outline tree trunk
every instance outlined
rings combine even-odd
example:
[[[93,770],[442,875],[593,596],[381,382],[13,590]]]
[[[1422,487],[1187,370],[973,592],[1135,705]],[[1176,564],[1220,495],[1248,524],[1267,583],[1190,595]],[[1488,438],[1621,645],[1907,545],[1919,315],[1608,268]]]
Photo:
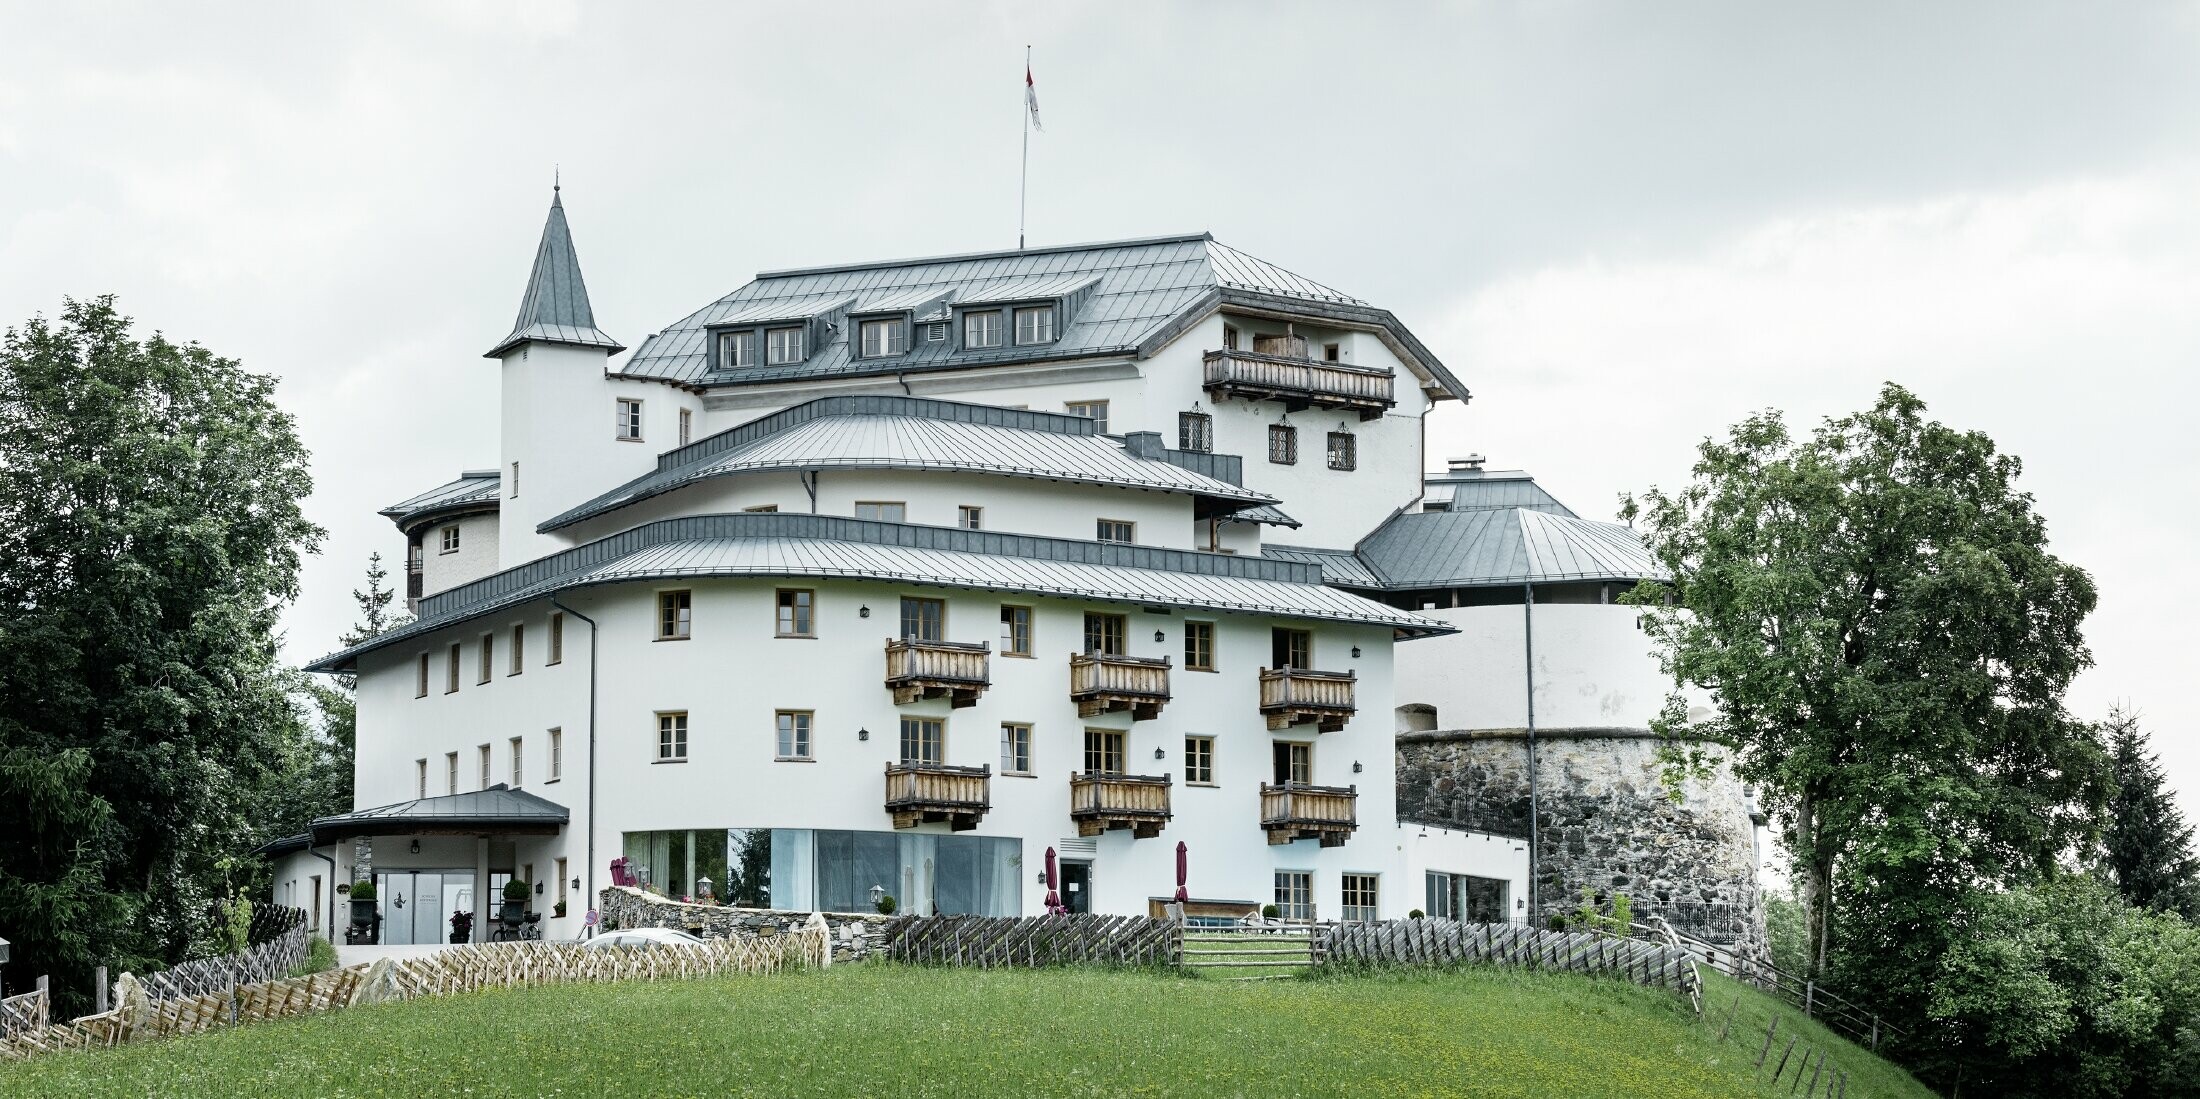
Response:
[[[1807,963],[1805,976],[1814,979],[1823,975],[1829,938],[1833,865],[1831,854],[1822,850],[1822,826],[1817,815],[1819,798],[1807,792],[1799,801],[1796,817],[1796,841],[1792,850],[1799,864],[1792,868],[1798,875],[1805,920]]]

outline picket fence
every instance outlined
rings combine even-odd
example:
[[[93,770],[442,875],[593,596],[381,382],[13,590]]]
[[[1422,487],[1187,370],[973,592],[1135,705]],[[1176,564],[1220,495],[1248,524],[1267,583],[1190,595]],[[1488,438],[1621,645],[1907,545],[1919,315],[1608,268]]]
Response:
[[[1439,919],[1413,919],[1380,923],[1343,923],[1331,925],[1315,939],[1315,964],[1328,967],[1438,966],[1477,963],[1616,977],[1647,986],[1673,989],[1688,997],[1701,1013],[1702,981],[1691,956],[1674,944],[1619,937],[1597,932],[1550,931],[1517,924],[1481,924]]]
[[[822,919],[814,916],[806,926],[786,934],[710,941],[694,946],[660,946],[647,949],[593,949],[578,943],[514,942],[465,945],[417,958],[389,959],[301,977],[258,982],[192,996],[156,998],[146,983],[127,973],[116,981],[117,1006],[108,1012],[0,1037],[0,1059],[19,1059],[62,1050],[111,1047],[126,1042],[171,1037],[242,1024],[318,1013],[357,1005],[463,993],[486,989],[602,981],[681,979],[730,974],[764,973],[830,964],[831,936]]]
[[[1031,968],[1073,964],[1124,965],[1177,965],[1181,959],[1183,924],[1174,920],[1147,917],[1084,914],[1067,916],[995,917],[960,915],[898,918],[884,932],[883,956],[894,961],[917,964]]]

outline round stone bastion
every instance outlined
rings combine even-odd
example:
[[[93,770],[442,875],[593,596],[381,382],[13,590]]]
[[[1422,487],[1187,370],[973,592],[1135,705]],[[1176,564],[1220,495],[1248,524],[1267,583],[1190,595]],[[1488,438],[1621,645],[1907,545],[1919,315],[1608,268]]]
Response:
[[[1686,776],[1674,789],[1665,784],[1657,734],[1636,728],[1537,729],[1534,745],[1537,817],[1535,926],[1578,909],[1585,891],[1607,914],[1613,893],[1625,893],[1637,920],[1656,914],[1682,933],[1753,955],[1764,949],[1765,930],[1758,886],[1754,803],[1717,748],[1709,777]],[[1528,838],[1530,743],[1525,729],[1408,731],[1397,733],[1397,812],[1401,820]]]

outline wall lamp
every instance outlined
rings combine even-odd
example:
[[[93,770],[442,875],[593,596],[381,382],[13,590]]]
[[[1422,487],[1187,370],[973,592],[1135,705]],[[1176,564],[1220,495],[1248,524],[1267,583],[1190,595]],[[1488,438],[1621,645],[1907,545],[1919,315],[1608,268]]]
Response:
[[[1154,634],[1154,639],[1155,643],[1164,643],[1166,639],[1165,632],[1161,630],[1156,630]]]
[[[859,607],[859,618],[869,619],[871,613],[870,609],[866,604]]]
[[[858,735],[858,740],[867,742],[869,738],[869,733],[867,727],[859,728]]]
[[[416,855],[420,853],[421,848],[418,838],[411,840],[409,847],[409,852]]]
[[[1363,769],[1361,762],[1356,760],[1352,766],[1352,773],[1357,774],[1362,773]]]
[[[1360,647],[1356,645],[1350,649],[1350,654],[1353,659],[1358,659],[1362,656],[1362,651]]]
[[[1154,758],[1157,760],[1165,759],[1165,749],[1158,747],[1154,751]]]

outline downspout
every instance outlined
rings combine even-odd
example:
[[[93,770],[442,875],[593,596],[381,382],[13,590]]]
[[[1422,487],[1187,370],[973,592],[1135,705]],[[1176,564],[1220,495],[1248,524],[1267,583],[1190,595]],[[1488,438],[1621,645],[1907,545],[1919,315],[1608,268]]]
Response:
[[[600,631],[596,622],[584,614],[564,604],[554,596],[549,600],[554,607],[590,625],[590,660],[587,773],[588,778],[586,860],[584,899],[591,911],[597,909],[597,895],[593,885],[593,875],[596,864],[596,813],[597,781],[598,635]]]
[[[1524,585],[1524,648],[1526,668],[1526,734],[1530,803],[1529,884],[1529,917],[1531,921],[1538,918],[1539,818],[1537,782],[1536,728],[1533,686],[1533,585],[1531,581]]]
[[[324,934],[332,938],[335,932],[335,909],[337,867],[332,855],[324,855],[309,845],[307,849],[309,853],[327,863],[329,868],[329,886],[325,892],[328,906],[328,921],[324,927]]]

